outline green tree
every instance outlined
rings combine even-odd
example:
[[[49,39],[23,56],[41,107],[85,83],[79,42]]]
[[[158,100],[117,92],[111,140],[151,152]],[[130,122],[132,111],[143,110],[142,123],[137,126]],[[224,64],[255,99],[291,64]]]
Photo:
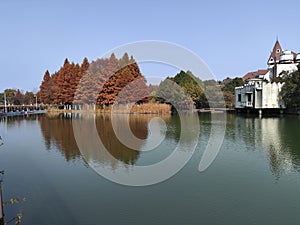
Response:
[[[242,78],[241,78],[235,77],[237,78],[231,79],[228,78],[220,84],[224,86],[220,89],[223,91],[224,98],[226,105],[227,108],[233,108],[234,106],[234,95],[235,87],[242,86],[243,86],[245,82],[244,82]]]
[[[183,72],[185,71],[181,71],[174,77],[174,81],[187,92],[193,101],[196,107],[201,107],[201,105],[199,101],[199,97],[203,92],[203,82],[198,78],[193,75],[191,71]]]
[[[181,105],[186,105],[183,107],[189,107],[189,102],[188,104],[184,103],[187,100],[185,95],[188,95],[191,100],[192,100],[194,105],[196,108],[203,107],[202,105],[200,96],[203,95],[203,82],[190,71],[184,72],[186,71],[181,71],[177,74],[176,74],[174,78],[166,78],[166,80],[173,81],[179,86],[175,87],[176,85],[172,85],[168,84],[168,88],[172,87],[174,92],[172,97],[172,93],[168,93],[168,95],[171,99],[175,98],[175,102],[181,101]],[[164,88],[167,88],[163,86],[166,84],[162,82],[159,88],[159,92],[157,92],[161,95],[163,91],[167,92],[169,91]],[[183,93],[183,98],[179,97],[179,95],[182,95]],[[179,90],[179,87],[181,88],[183,90]]]
[[[298,65],[298,70],[292,73],[285,75],[284,80],[284,84],[282,90],[280,94],[285,103],[287,107],[291,108],[296,107],[296,108],[300,107],[300,65]]]
[[[222,86],[222,91],[225,92],[229,92],[233,94],[234,94],[235,88],[236,87],[245,85],[244,84],[244,82],[242,78],[239,78],[237,77],[225,83],[223,87]]]
[[[4,105],[4,93],[0,93],[0,105]]]
[[[29,92],[27,91],[24,95],[24,104],[28,105],[35,104],[35,94],[33,92]]]
[[[175,82],[174,82],[173,78],[166,78],[165,80],[160,83],[157,93],[157,96],[159,100],[160,101],[158,102],[171,104],[173,109],[180,110],[190,110],[194,107],[194,103],[191,98],[189,94],[179,85]]]
[[[4,91],[6,95],[6,98],[7,104],[12,104],[14,103],[16,90],[12,89],[7,89]]]

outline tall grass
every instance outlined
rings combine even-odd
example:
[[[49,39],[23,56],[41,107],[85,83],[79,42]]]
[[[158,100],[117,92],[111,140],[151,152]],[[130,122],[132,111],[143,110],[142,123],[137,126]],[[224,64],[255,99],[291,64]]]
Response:
[[[171,106],[167,104],[149,103],[146,103],[142,104],[137,104],[133,105],[130,109],[129,107],[125,105],[121,105],[115,106],[113,108],[113,113],[121,113],[140,114],[171,114]]]
[[[142,104],[136,104],[132,106],[128,105],[120,105],[108,106],[104,108],[101,108],[97,107],[95,112],[94,107],[83,107],[83,110],[69,110],[59,109],[55,107],[48,107],[47,112],[48,113],[72,112],[86,112],[107,113],[114,113],[119,114],[117,113],[124,114],[171,114],[171,106],[167,104],[149,103],[146,103]]]

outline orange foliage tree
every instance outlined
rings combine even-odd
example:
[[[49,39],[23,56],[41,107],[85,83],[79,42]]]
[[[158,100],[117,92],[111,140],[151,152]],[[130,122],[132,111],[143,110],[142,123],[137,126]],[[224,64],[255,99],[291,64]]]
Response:
[[[132,56],[130,59],[126,52],[120,60],[113,54],[108,58],[102,58],[90,63],[85,57],[81,65],[72,63],[70,63],[68,59],[65,60],[63,65],[60,70],[51,75],[50,75],[49,71],[46,71],[38,94],[40,102],[47,104],[59,104],[63,105],[82,104],[95,104],[103,106],[107,106],[115,103],[118,95],[124,87],[135,81],[132,89],[128,88],[124,91],[123,98],[118,100],[118,104],[125,104],[131,102],[141,101],[138,96],[148,96],[148,90],[145,79],[142,75],[138,66]]]

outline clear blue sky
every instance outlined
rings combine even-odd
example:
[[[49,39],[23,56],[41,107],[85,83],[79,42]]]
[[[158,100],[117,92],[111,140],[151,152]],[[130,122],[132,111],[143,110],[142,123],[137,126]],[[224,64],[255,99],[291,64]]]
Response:
[[[77,0],[67,1],[53,0],[49,1],[35,0],[0,0],[0,62],[1,68],[0,91],[6,88],[19,88],[25,90],[38,90],[46,68],[52,73],[59,69],[66,57],[75,62],[81,62],[85,56],[90,60],[96,59],[112,48],[130,42],[144,40],[160,40],[172,42],[183,46],[193,51],[205,61],[219,80],[228,77],[242,76],[249,71],[266,67],[266,62],[277,36],[284,49],[290,49],[300,53],[300,36],[299,27],[300,1],[295,0],[285,1],[260,1],[256,0],[250,1],[173,1],[115,1]],[[156,69],[150,66],[141,69],[145,75],[173,76],[174,70],[166,68]]]

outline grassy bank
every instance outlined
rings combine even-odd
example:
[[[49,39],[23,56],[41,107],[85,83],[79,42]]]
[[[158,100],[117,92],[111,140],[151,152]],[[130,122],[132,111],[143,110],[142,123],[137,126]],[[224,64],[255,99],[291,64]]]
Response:
[[[93,114],[96,110],[96,113],[111,113],[113,109],[113,113],[126,114],[171,114],[171,106],[167,104],[150,103],[146,103],[144,104],[136,104],[131,107],[127,105],[124,105],[110,106],[103,108],[98,108],[97,106],[95,111],[93,107],[89,106],[85,107],[84,106],[82,110],[70,110],[60,109],[57,107],[48,107],[47,109],[47,113],[51,114],[51,113],[72,112],[93,112]]]

